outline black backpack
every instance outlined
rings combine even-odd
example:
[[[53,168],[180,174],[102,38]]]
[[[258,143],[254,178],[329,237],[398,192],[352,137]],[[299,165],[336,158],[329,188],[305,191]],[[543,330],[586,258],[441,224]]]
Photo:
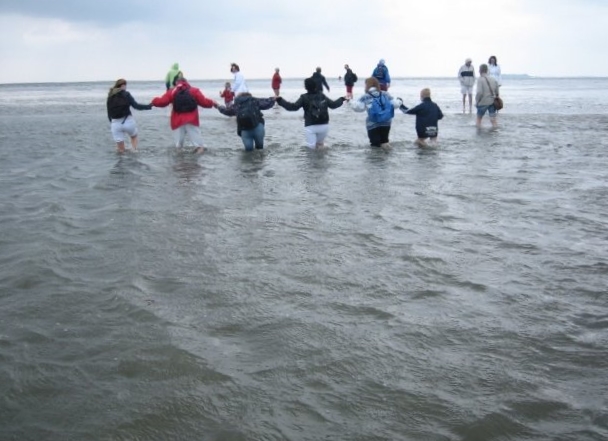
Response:
[[[198,104],[195,99],[190,92],[190,87],[183,87],[178,90],[175,94],[173,98],[173,108],[175,112],[180,113],[186,113],[191,112],[197,109]]]
[[[108,114],[111,119],[117,119],[124,118],[128,116],[130,111],[130,103],[126,93],[122,91],[113,95],[108,98],[107,103]]]
[[[309,100],[309,112],[312,118],[312,123],[326,123],[329,118],[328,111],[328,107],[326,98],[322,93],[317,93],[312,96]]]
[[[249,130],[253,129],[259,125],[260,121],[259,114],[260,110],[258,101],[253,98],[249,98],[242,101],[237,104],[237,111],[236,118],[239,129],[244,130]]]

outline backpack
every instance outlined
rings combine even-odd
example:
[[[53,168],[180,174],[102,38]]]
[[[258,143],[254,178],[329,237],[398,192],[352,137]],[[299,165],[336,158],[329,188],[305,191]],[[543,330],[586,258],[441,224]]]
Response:
[[[380,66],[376,67],[373,73],[373,77],[377,78],[379,80],[383,80],[385,77],[385,67],[383,66]]]
[[[377,97],[373,97],[371,104],[368,111],[369,118],[371,122],[377,123],[389,121],[394,115],[394,107],[385,94],[381,94]]]
[[[250,98],[238,103],[236,118],[237,124],[239,129],[244,130],[249,130],[253,129],[258,126],[260,122],[259,115],[259,104],[257,100],[253,98]]]
[[[313,95],[311,99],[309,99],[309,112],[312,117],[312,123],[326,123],[329,118],[328,111],[328,107],[326,98],[322,93],[318,93]]]
[[[108,114],[111,119],[117,119],[124,118],[129,115],[130,107],[130,103],[126,93],[121,91],[109,97],[107,103]]]
[[[353,71],[352,75],[352,79],[353,83],[357,82],[358,81],[358,77],[357,76]]]
[[[180,113],[187,113],[196,110],[198,105],[195,99],[190,92],[190,87],[183,87],[176,92],[173,97],[173,108],[175,112]]]

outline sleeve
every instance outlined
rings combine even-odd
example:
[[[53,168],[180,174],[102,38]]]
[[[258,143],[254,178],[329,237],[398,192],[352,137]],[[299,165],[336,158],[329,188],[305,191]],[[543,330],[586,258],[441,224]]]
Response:
[[[323,84],[326,88],[328,91],[329,93],[330,89],[330,88],[327,82],[325,77],[323,75],[322,80]]]
[[[154,98],[151,102],[151,105],[155,107],[165,107],[172,103],[172,89],[168,89],[162,96]]]
[[[459,81],[462,85],[463,82],[462,71],[463,70],[462,67],[461,67],[458,72],[457,76],[459,80]]]
[[[440,108],[438,107],[440,106],[437,106],[438,114],[438,118],[439,120],[443,119],[444,116]]]
[[[199,89],[193,90],[193,88],[191,88],[192,95],[193,95],[198,105],[204,108],[212,108],[214,105],[214,101],[204,96],[200,90]]]
[[[388,68],[385,65],[385,80],[387,84],[389,84],[391,83],[391,79]]]
[[[485,81],[478,81],[477,84],[476,90],[475,103],[478,104],[483,96],[483,90],[485,86]]]
[[[345,100],[344,97],[341,97],[334,101],[324,95],[324,96],[328,103],[328,107],[331,109],[335,109],[341,107]]]
[[[128,92],[126,92],[129,100],[130,106],[136,109],[137,110],[149,110],[153,107],[152,106],[151,104],[144,105],[137,103],[133,96]]]
[[[260,110],[267,110],[273,107],[275,103],[275,102],[274,98],[259,98],[257,99]]]
[[[282,107],[289,111],[294,111],[298,110],[303,107],[303,104],[304,100],[303,96],[300,96],[298,100],[294,103],[289,102],[280,97],[277,99],[277,103]]]
[[[355,101],[351,101],[351,108],[356,112],[362,112],[366,110],[367,108],[368,95],[364,95]]]
[[[236,115],[236,111],[238,107],[237,105],[234,105],[228,108],[222,105],[223,106],[218,106],[217,109],[220,113],[226,116],[234,116]]]
[[[421,108],[421,104],[418,105],[412,108],[410,108],[404,111],[405,110],[402,110],[404,113],[412,115],[417,115]]]

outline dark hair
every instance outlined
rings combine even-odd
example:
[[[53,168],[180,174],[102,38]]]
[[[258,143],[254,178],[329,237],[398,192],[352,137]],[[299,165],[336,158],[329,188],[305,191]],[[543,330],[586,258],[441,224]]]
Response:
[[[240,71],[240,69],[238,65],[239,64],[233,63],[231,63],[231,68],[235,68],[238,71]]]
[[[494,59],[494,65],[497,65],[497,60],[496,56],[492,55],[493,56],[490,56],[488,60],[488,64],[492,64],[492,59]]]
[[[317,91],[317,84],[313,78],[306,78],[304,81],[304,86],[308,93],[313,93]]]

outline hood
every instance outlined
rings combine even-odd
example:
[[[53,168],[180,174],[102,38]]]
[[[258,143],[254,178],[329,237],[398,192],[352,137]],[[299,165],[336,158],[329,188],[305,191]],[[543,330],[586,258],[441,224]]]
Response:
[[[174,63],[171,68],[171,70],[179,70],[179,63]]]
[[[381,93],[381,92],[376,89],[375,87],[371,87],[368,91],[368,95],[369,94],[375,98],[379,97]]]
[[[112,88],[109,93],[108,96],[110,97],[115,95],[121,92],[123,90],[120,87],[118,88]]]
[[[251,99],[252,99],[252,95],[249,93],[241,93],[235,98],[234,103],[237,105],[241,104]]]

